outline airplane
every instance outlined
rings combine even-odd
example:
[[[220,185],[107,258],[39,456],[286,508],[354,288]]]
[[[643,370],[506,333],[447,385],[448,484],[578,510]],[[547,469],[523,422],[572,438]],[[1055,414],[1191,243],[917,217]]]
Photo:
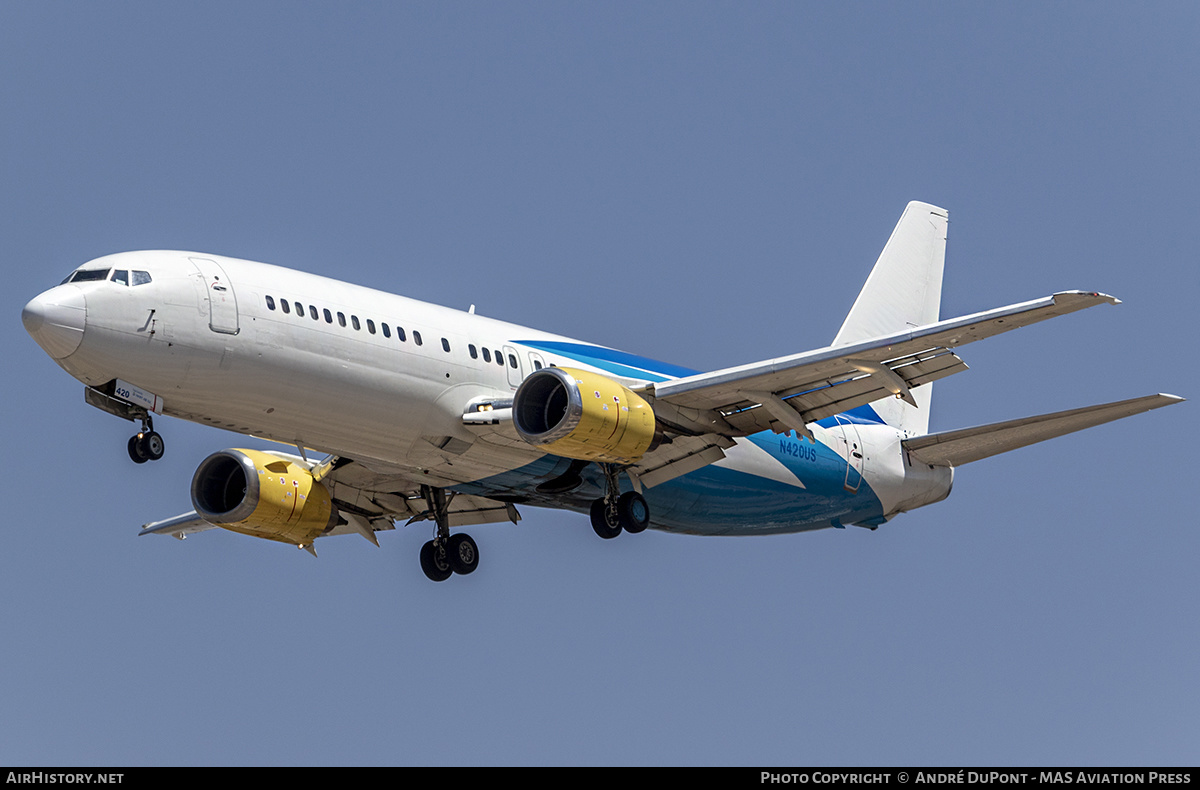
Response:
[[[129,458],[138,464],[162,458],[166,447],[153,418],[167,415],[294,447],[296,453],[238,448],[218,451],[202,461],[191,480],[192,511],[145,525],[139,534],[186,536],[216,527],[307,549],[320,537],[358,533],[378,547],[377,532],[426,521],[433,535],[420,549],[420,568],[434,582],[477,569],[479,546],[461,527],[519,520],[518,504],[588,513],[594,532],[605,540],[650,529],[701,535],[760,535],[857,526],[874,530],[897,515],[948,497],[956,468],[993,455],[1184,400],[1161,394],[956,430],[929,433],[932,382],[968,368],[956,351],[967,343],[1118,299],[1098,292],[1070,291],[951,319],[939,318],[949,213],[936,205],[909,202],[844,322],[828,347],[705,373],[518,325],[269,264],[187,251],[128,251],[91,260],[23,307],[24,327],[52,359],[84,385],[85,402],[141,426],[126,444]]]

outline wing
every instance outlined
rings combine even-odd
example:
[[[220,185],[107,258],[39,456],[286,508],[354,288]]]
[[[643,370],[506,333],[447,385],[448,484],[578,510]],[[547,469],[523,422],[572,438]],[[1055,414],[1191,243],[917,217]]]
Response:
[[[1184,399],[1169,394],[1158,394],[1139,398],[1042,415],[976,427],[926,435],[904,441],[903,446],[915,460],[935,466],[957,466],[1129,416],[1180,402]]]
[[[892,395],[916,405],[911,389],[968,368],[952,349],[984,338],[1103,303],[1116,304],[1120,301],[1103,293],[1070,291],[862,341],[648,385],[637,391],[651,397],[656,416],[680,433],[698,436],[709,433],[732,438],[770,429],[778,433],[791,429],[810,436],[806,424]]]
[[[374,530],[391,529],[391,521],[402,519],[409,523],[433,518],[419,482],[394,470],[376,470],[356,461],[340,458],[326,463],[328,470],[322,474],[320,467],[316,471],[317,476],[330,490],[332,498],[340,513],[351,523],[334,528],[329,534],[344,534],[356,530],[351,515],[369,521]],[[508,521],[516,524],[521,518],[513,505],[479,496],[454,493],[448,505],[449,526],[458,527],[475,524]],[[387,521],[388,527],[378,525],[379,521]]]
[[[183,541],[188,535],[217,528],[216,525],[210,523],[201,518],[194,510],[169,519],[144,524],[138,536],[150,534],[169,535]]]

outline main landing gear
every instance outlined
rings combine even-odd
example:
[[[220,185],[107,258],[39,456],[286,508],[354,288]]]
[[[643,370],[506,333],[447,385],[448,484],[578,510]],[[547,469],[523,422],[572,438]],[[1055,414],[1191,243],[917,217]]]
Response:
[[[135,463],[140,464],[150,461],[157,461],[163,457],[165,450],[165,445],[161,435],[153,430],[152,418],[147,413],[142,416],[142,430],[129,439],[127,448],[130,457]]]
[[[590,517],[593,529],[599,537],[606,539],[616,538],[622,531],[636,534],[645,530],[649,523],[649,508],[643,496],[635,491],[619,493],[619,470],[616,465],[601,463],[600,468],[604,471],[606,494],[592,503],[590,510]]]
[[[437,536],[423,545],[420,552],[421,569],[430,580],[439,582],[447,579],[453,574],[466,575],[478,568],[479,554],[475,541],[466,533],[449,534],[448,509],[453,493],[448,496],[443,489],[423,485],[421,489],[426,501],[428,511],[433,517],[437,526]]]

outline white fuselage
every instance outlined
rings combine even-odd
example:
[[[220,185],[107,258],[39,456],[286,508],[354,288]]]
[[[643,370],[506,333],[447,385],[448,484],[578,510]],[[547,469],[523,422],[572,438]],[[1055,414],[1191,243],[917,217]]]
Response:
[[[99,387],[117,378],[160,397],[162,414],[353,459],[382,474],[400,474],[438,486],[534,504],[584,509],[595,488],[564,497],[534,494],[537,482],[561,473],[564,463],[521,441],[513,431],[463,425],[464,406],[476,399],[510,397],[527,374],[549,364],[594,370],[631,386],[675,376],[654,368],[655,363],[628,355],[617,367],[587,353],[600,347],[474,314],[276,266],[198,253],[152,251],[115,254],[91,261],[80,269],[147,273],[140,284],[97,279],[61,285],[39,296],[27,309],[29,330],[64,369],[86,384]],[[740,440],[719,463],[646,491],[656,528],[713,535],[795,531],[853,523],[876,526],[892,514],[944,498],[950,489],[951,470],[910,464],[900,448],[901,433],[884,423],[840,416],[811,426],[817,443],[766,433]]]

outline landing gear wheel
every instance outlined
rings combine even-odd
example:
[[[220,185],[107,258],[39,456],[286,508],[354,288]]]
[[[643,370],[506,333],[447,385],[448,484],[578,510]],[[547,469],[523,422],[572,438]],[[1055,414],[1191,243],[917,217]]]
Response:
[[[129,455],[132,461],[137,464],[145,463],[149,458],[145,453],[138,436],[134,434],[129,440],[127,447]]]
[[[611,539],[617,537],[622,531],[621,521],[616,508],[609,508],[606,499],[602,497],[595,500],[591,505],[590,516],[593,529],[600,538]]]
[[[160,434],[153,431],[141,435],[139,442],[140,449],[148,460],[154,461],[159,460],[163,457],[165,450],[165,444]]]
[[[453,572],[462,575],[469,574],[478,568],[479,556],[477,545],[471,537],[464,533],[458,533],[449,539],[447,551],[450,566]]]
[[[617,509],[620,526],[627,532],[633,534],[639,533],[645,530],[649,523],[649,507],[642,495],[631,490],[621,495],[617,502]]]
[[[444,581],[450,577],[452,573],[450,559],[443,545],[436,545],[436,541],[432,540],[424,543],[420,551],[420,562],[422,570],[429,579],[436,582]]]

